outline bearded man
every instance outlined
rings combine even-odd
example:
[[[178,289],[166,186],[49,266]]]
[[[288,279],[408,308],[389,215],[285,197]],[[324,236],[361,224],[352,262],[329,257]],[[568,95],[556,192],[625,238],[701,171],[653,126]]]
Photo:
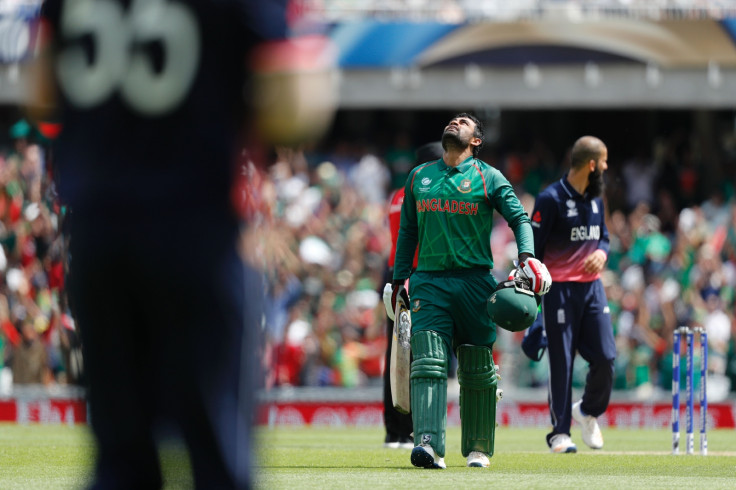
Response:
[[[598,138],[584,135],[574,143],[571,153],[571,167],[566,175],[542,191],[536,201],[532,216],[535,249],[537,258],[545,261],[554,282],[548,294],[543,297],[541,318],[546,332],[550,375],[548,400],[553,430],[545,437],[552,453],[575,453],[578,449],[570,437],[571,417],[581,425],[582,441],[592,449],[603,448],[603,438],[596,419],[607,409],[612,389],[616,349],[607,298],[600,277],[606,263],[609,249],[609,239],[604,217],[604,204],[601,196],[604,187],[603,174],[608,168],[608,153],[606,145]],[[572,403],[572,373],[576,351],[590,364],[582,399]]]

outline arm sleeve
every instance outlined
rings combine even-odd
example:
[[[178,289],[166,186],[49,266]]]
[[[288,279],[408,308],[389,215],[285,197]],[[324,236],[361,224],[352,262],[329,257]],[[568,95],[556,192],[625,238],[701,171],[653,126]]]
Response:
[[[603,251],[608,256],[610,249],[609,235],[605,221],[604,203],[602,199],[599,199],[601,212],[601,237],[598,245],[598,249]]]
[[[394,263],[394,267],[393,280],[405,280],[410,276],[418,241],[418,229],[416,205],[415,198],[412,191],[413,181],[418,169],[414,169],[408,176],[405,186],[405,194],[401,209],[401,216]]]
[[[537,199],[532,214],[533,223],[534,246],[537,253],[536,258],[544,262],[545,246],[549,238],[550,232],[555,223],[556,217],[556,203],[548,194],[541,194]]]
[[[512,187],[508,181],[499,171],[493,172],[493,195],[490,197],[494,207],[504,218],[514,233],[517,245],[518,254],[527,253],[535,257],[534,249],[533,234],[529,219]]]

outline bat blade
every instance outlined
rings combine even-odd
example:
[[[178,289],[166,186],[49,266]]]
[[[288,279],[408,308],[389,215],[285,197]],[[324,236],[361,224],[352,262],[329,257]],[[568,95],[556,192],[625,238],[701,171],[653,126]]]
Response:
[[[394,408],[401,413],[410,413],[410,380],[411,349],[410,345],[411,325],[411,314],[403,300],[399,299],[396,305],[394,327],[392,340],[390,378],[392,396]]]

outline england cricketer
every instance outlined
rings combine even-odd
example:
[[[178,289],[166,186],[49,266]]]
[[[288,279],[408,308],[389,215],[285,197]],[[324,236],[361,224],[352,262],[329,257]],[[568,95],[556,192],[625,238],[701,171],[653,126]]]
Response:
[[[546,260],[554,283],[549,293],[543,298],[542,313],[547,339],[550,368],[549,405],[553,430],[545,437],[552,453],[575,453],[577,449],[570,436],[571,416],[581,425],[583,443],[594,449],[602,448],[603,440],[596,418],[606,411],[611,394],[616,351],[608,304],[600,276],[606,262],[609,244],[601,196],[603,189],[603,174],[607,168],[608,149],[600,139],[590,136],[583,136],[574,143],[571,153],[571,167],[566,175],[542,191],[536,201],[532,216],[535,249],[540,259]],[[573,363],[577,351],[590,365],[582,399],[573,404],[571,399]]]
[[[82,341],[91,427],[96,444],[94,474],[90,489],[157,489],[165,485],[159,455],[160,444],[174,435],[185,443],[191,471],[192,488],[248,489],[254,487],[251,430],[256,401],[258,352],[263,281],[256,264],[244,264],[241,231],[245,225],[232,202],[243,140],[259,140],[270,132],[271,120],[282,121],[280,135],[287,143],[299,135],[296,127],[315,128],[317,119],[304,112],[302,70],[312,59],[297,49],[289,36],[286,0],[145,0],[45,0],[44,13],[53,55],[39,70],[52,76],[40,78],[42,94],[57,94],[63,130],[55,145],[54,171],[61,201],[71,209],[69,292]],[[285,105],[270,106],[269,101],[293,100],[300,116],[291,118]],[[188,465],[177,466],[176,477],[188,478]],[[322,99],[321,90],[310,90],[309,101]],[[322,70],[309,68],[308,79]]]
[[[444,151],[442,158],[424,163],[413,170],[406,181],[392,285],[392,304],[400,297],[410,306],[412,319],[410,384],[415,446],[411,454],[412,465],[424,468],[444,468],[445,438],[447,411],[447,372],[450,349],[454,349],[458,359],[457,375],[460,386],[460,412],[462,423],[462,451],[469,467],[488,467],[494,448],[497,377],[491,349],[496,339],[496,327],[489,313],[487,303],[504,304],[508,310],[520,305],[536,304],[532,292],[519,290],[517,302],[514,289],[509,289],[511,297],[496,302],[497,283],[491,273],[493,266],[490,239],[494,208],[502,215],[514,232],[519,253],[518,275],[523,276],[529,289],[540,296],[549,289],[551,279],[543,264],[534,257],[533,237],[529,219],[507,179],[496,169],[477,158],[483,139],[483,124],[473,115],[462,113],[452,118],[444,130],[441,141]],[[406,292],[404,285],[412,270],[412,262],[418,245],[418,262]]]

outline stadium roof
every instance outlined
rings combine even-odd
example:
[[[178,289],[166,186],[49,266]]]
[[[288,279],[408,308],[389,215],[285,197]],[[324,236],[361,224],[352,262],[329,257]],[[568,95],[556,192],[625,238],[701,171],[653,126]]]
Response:
[[[341,108],[449,108],[472,105],[512,108],[619,107],[736,108],[736,1],[605,0],[587,1],[555,0],[520,0],[513,2],[494,0],[456,1],[422,0],[323,0],[308,16],[330,20],[328,30],[339,51],[341,75]]]

